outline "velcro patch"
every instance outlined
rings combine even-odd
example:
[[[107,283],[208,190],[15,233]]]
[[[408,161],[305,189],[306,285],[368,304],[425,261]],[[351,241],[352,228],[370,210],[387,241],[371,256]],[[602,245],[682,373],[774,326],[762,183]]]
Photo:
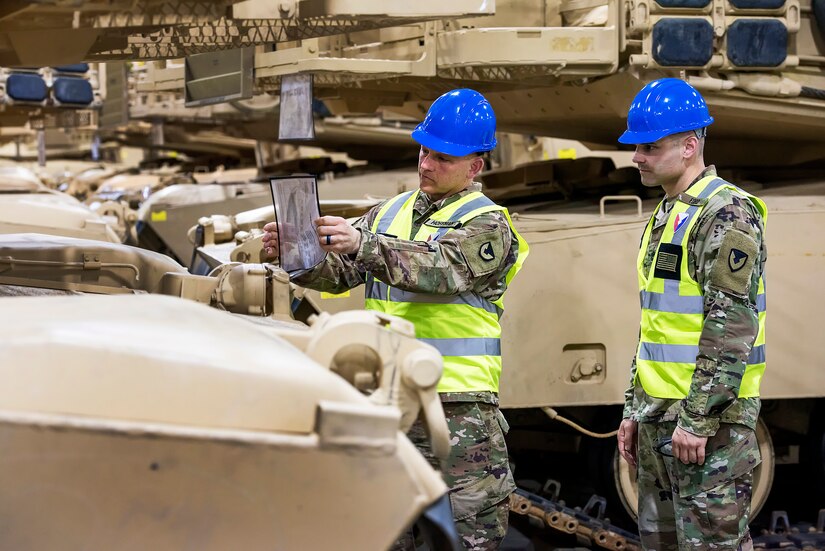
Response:
[[[758,254],[758,244],[752,236],[738,229],[730,228],[724,235],[717,258],[709,275],[711,284],[718,289],[726,290],[743,297],[748,294],[751,282],[754,265]]]
[[[654,277],[664,279],[679,280],[681,276],[681,265],[683,253],[681,246],[669,243],[661,243],[658,249],[654,271]]]
[[[503,259],[504,253],[503,239],[501,233],[497,231],[490,231],[462,239],[459,242],[462,253],[473,276],[477,277],[488,274],[496,270],[500,265]]]

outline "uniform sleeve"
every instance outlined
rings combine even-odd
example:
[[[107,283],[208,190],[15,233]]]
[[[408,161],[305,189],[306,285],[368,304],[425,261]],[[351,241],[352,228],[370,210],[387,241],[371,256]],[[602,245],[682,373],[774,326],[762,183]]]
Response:
[[[438,240],[426,242],[398,239],[374,233],[363,228],[361,246],[355,261],[364,272],[369,272],[377,279],[393,287],[411,292],[452,295],[472,290],[489,300],[495,300],[501,296],[506,288],[505,276],[517,259],[517,244],[505,217],[499,211],[478,215],[461,228],[451,230]]]
[[[292,277],[291,281],[298,285],[318,291],[338,294],[356,287],[365,282],[365,274],[355,259],[356,255],[345,255],[334,253],[328,253],[323,261],[305,273]],[[353,226],[361,232],[363,236],[370,227],[378,211],[384,205],[382,203],[371,209],[367,214],[353,222]]]
[[[635,381],[637,368],[636,365],[636,359],[635,355],[631,364],[630,375],[630,383],[624,394],[624,398],[623,419],[629,419],[638,420],[638,410],[635,398],[636,396],[636,390]]]
[[[746,199],[733,195],[733,200],[707,219],[700,221],[693,252],[696,263],[696,279],[703,288],[705,317],[699,344],[699,350],[688,396],[684,399],[679,421],[680,427],[698,436],[711,436],[717,431],[721,414],[736,402],[747,361],[759,328],[756,300],[758,285],[766,257],[763,236],[763,223],[754,206]]]

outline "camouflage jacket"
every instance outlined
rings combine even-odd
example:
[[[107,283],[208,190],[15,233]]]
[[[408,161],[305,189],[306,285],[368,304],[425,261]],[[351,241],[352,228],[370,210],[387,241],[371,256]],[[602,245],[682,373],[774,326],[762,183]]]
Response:
[[[699,345],[699,353],[688,396],[684,400],[659,399],[647,395],[640,385],[634,386],[636,371],[635,357],[631,367],[631,385],[625,394],[624,417],[644,422],[670,421],[677,420],[680,427],[698,436],[710,436],[716,433],[720,423],[741,424],[755,429],[761,402],[759,398],[738,398],[739,386],[748,356],[758,331],[756,300],[759,280],[767,258],[762,217],[750,201],[729,190],[723,190],[711,198],[703,209],[688,241],[688,270],[703,289],[705,318]],[[740,288],[733,288],[726,276],[727,260],[718,255],[730,230],[737,230],[750,240],[756,256],[750,275]],[[649,271],[671,209],[676,200],[664,200],[657,213],[643,266],[645,271]],[[716,173],[715,167],[709,165],[695,181]]]
[[[491,301],[500,298],[506,289],[506,275],[517,259],[518,245],[505,216],[499,212],[481,214],[459,228],[452,230],[436,241],[426,242],[412,241],[409,236],[395,236],[373,233],[372,226],[383,203],[373,208],[352,225],[361,232],[361,244],[358,253],[350,255],[328,253],[324,261],[306,273],[293,277],[292,281],[298,285],[325,292],[340,293],[364,283],[367,273],[390,286],[410,292],[449,295],[472,291]],[[419,193],[414,206],[414,216],[411,235],[415,235],[423,224],[432,214],[471,192],[481,190],[481,184],[473,183],[463,191],[434,202],[425,193]],[[451,393],[441,395],[442,401],[481,401],[497,405],[497,397],[491,393]],[[493,265],[478,254],[479,245],[492,242],[494,256]]]

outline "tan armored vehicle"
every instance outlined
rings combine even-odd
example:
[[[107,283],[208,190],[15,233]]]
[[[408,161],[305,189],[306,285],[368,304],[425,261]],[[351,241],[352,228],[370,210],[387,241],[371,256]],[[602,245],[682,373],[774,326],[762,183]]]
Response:
[[[301,41],[292,47],[255,55],[256,83],[268,93],[277,93],[283,77],[311,73],[314,93],[336,113],[357,112],[369,104],[421,120],[430,102],[448,88],[470,87],[485,93],[495,108],[499,130],[575,139],[615,149],[631,99],[645,83],[667,75],[685,79],[702,92],[714,118],[706,159],[722,168],[804,165],[825,158],[825,7],[821,0],[733,1],[728,2],[656,0],[551,3],[498,0],[494,16],[452,19]],[[508,298],[504,327],[502,403],[514,428],[508,438],[518,478],[560,478],[588,466],[588,474],[568,479],[603,489],[613,486],[614,471],[626,503],[633,503],[630,477],[613,468],[615,441],[606,438],[603,444],[541,417],[556,416],[553,406],[586,427],[605,433],[615,429],[637,337],[639,309],[633,265],[642,225],[653,206],[647,202],[638,214],[616,218],[612,204],[603,219],[592,208],[578,214],[572,202],[546,213],[527,204],[531,188],[571,198],[581,186],[567,187],[552,174],[537,178],[530,167],[511,183],[523,191],[513,194],[506,183],[487,188],[518,213],[516,224],[531,246],[531,256]],[[757,510],[768,497],[775,465],[803,465],[801,484],[816,486],[806,498],[806,516],[814,516],[811,507],[824,505],[825,477],[822,454],[824,393],[814,346],[825,309],[815,289],[824,267],[819,265],[822,192],[813,185],[799,189],[758,189],[773,213],[769,232],[770,276],[769,368],[763,386],[765,401],[760,439],[766,460],[760,472],[754,506]],[[633,186],[616,181],[615,192],[602,195],[635,193]],[[767,173],[752,178],[767,183]]]
[[[613,170],[609,159],[582,159],[578,162],[533,163],[508,172],[494,171],[482,175],[491,196],[501,195],[505,201],[537,197],[537,189],[556,201],[510,205],[514,223],[531,246],[531,256],[509,294],[502,323],[504,368],[501,385],[501,402],[512,428],[507,440],[518,478],[566,482],[568,498],[587,500],[590,491],[609,497],[607,511],[615,516],[622,505],[635,515],[635,485],[633,473],[618,458],[611,433],[618,425],[638,335],[639,311],[635,263],[640,235],[657,199],[642,199],[631,191],[643,191],[624,170]],[[825,386],[810,366],[818,365],[818,328],[825,324],[825,306],[818,297],[817,285],[825,276],[825,253],[818,231],[825,223],[825,184],[817,182],[790,185],[758,186],[748,188],[765,200],[771,213],[768,237],[771,321],[768,330],[769,367],[762,385],[764,404],[758,433],[764,462],[755,475],[754,513],[766,504],[810,516],[821,506],[825,488],[825,459],[821,450],[825,435]],[[218,265],[242,254],[261,259],[260,240],[248,227],[243,240],[199,248],[199,253]],[[364,292],[359,288],[340,296],[300,290],[306,310],[336,312],[362,306]],[[812,489],[803,496],[794,496],[791,504],[783,493],[790,471]],[[244,220],[245,212],[234,219],[207,218],[206,225],[227,225],[226,237],[239,228],[232,220]],[[566,181],[581,179],[572,198],[561,200],[567,191]],[[587,197],[599,196],[611,186],[623,194],[604,196],[601,201],[589,202]],[[554,420],[559,414],[579,425],[576,430]],[[602,439],[592,438],[591,430],[608,436]],[[781,482],[773,487],[777,471]]]
[[[187,234],[192,247],[196,247],[196,263],[189,269],[194,273],[205,273],[226,262],[237,262],[264,261],[261,238],[264,224],[275,220],[271,200],[269,205],[231,215],[215,214],[199,218],[197,225],[189,229]],[[417,170],[413,168],[369,172],[357,175],[327,178],[318,182],[320,214],[353,218],[361,215],[384,199],[418,187]],[[348,308],[361,308],[363,303],[348,301]],[[307,295],[324,297],[328,295],[306,289]],[[340,309],[321,308],[321,311],[340,311]]]
[[[68,195],[48,188],[29,170],[18,166],[0,167],[0,233],[35,232],[114,242],[122,242],[122,236],[118,235],[116,221],[102,216]]]
[[[547,446],[573,454],[589,467],[603,493],[614,483],[625,506],[635,513],[635,481],[626,464],[618,462],[614,439],[608,438],[603,445],[579,432],[539,421],[540,410],[554,418],[558,410],[582,426],[604,433],[617,428],[638,335],[639,313],[637,281],[634,263],[643,226],[656,203],[627,195],[605,198],[598,207],[531,208],[514,214],[515,225],[531,246],[531,256],[520,275],[520,282],[509,291],[503,320],[503,370],[500,401],[514,429],[509,436],[513,460],[524,469],[521,475],[540,477],[539,468],[555,478],[553,465],[534,463]],[[819,331],[825,321],[825,305],[817,288],[825,276],[825,249],[819,235],[825,223],[825,184],[819,183],[751,189],[767,202],[771,218],[767,234],[769,287],[768,368],[762,384],[763,410],[757,435],[764,459],[755,476],[753,510],[757,512],[770,496],[776,466],[797,465],[794,470],[811,490],[789,499],[781,485],[775,503],[813,517],[825,494],[825,472],[823,411],[825,407],[825,379],[817,375]],[[536,430],[548,431],[546,441],[537,438]],[[535,304],[547,305],[537,311]]]
[[[173,185],[159,190],[142,203],[137,212],[137,231],[138,243],[143,247],[168,254],[183,264],[189,265],[192,259],[193,247],[187,238],[187,231],[201,217],[212,213],[229,214],[271,204],[271,196],[268,185],[260,182],[252,182],[245,180],[210,184],[202,183]]]
[[[125,2],[108,3],[105,15],[93,12],[100,2],[79,2],[74,20],[49,10],[46,1],[29,8],[43,18],[27,37],[55,25],[92,39],[73,45],[90,59],[124,58],[165,59],[232,45],[280,42],[275,50],[255,52],[254,74],[257,91],[277,95],[283,76],[313,74],[315,95],[336,113],[392,110],[420,120],[429,102],[450,87],[467,86],[483,91],[494,105],[500,129],[575,139],[613,148],[632,96],[648,81],[664,76],[682,77],[702,91],[716,120],[707,160],[721,166],[787,166],[821,159],[825,150],[825,57],[822,0],[789,0],[542,2],[499,1],[495,3],[431,2],[297,2],[233,4],[232,18],[221,18],[231,2],[215,2],[189,20],[146,1],[144,15],[129,17]],[[638,325],[637,291],[630,272],[648,203],[639,215],[597,217],[591,210],[578,214],[568,205],[550,214],[524,207],[517,222],[534,250],[509,300],[505,321],[503,403],[515,427],[509,438],[519,477],[559,477],[571,464],[591,467],[586,481],[613,485],[613,441],[600,445],[548,420],[546,407],[564,407],[563,414],[604,433],[615,428]],[[771,306],[769,367],[763,388],[766,398],[760,441],[767,447],[754,503],[756,507],[770,488],[772,456],[765,433],[771,434],[778,466],[802,464],[803,484],[820,503],[823,492],[823,393],[815,349],[823,310],[813,283],[822,279],[817,231],[821,225],[820,191],[807,187],[800,190],[758,190],[774,213],[769,234]],[[182,90],[205,82],[188,82],[182,69],[162,69],[146,91]],[[3,54],[27,64],[36,55],[31,40],[6,43]],[[5,23],[12,28],[26,13],[13,8]],[[628,477],[619,476],[621,495],[632,495]],[[563,451],[574,458],[569,464],[554,463]],[[140,25],[169,24],[166,32]]]
[[[318,316],[309,328],[290,319],[287,275],[268,265],[231,264],[212,277],[190,275],[179,264],[159,254],[118,244],[32,234],[0,235],[0,293],[7,295],[76,294],[3,298],[4,319],[0,339],[0,429],[4,443],[0,506],[7,528],[0,535],[0,547],[11,549],[184,548],[383,549],[422,514],[422,526],[434,549],[458,549],[443,481],[403,434],[422,411],[437,455],[444,457],[449,448],[448,432],[435,387],[441,372],[441,359],[436,350],[415,340],[412,326],[402,320],[362,311]]]
[[[701,90],[715,119],[713,162],[775,164],[799,163],[822,156],[825,85],[823,36],[825,23],[821,0],[736,0],[728,2],[666,0],[526,2],[514,0],[497,0],[493,16],[461,17],[331,37],[307,38],[274,51],[255,54],[256,86],[277,95],[283,75],[312,74],[314,94],[335,113],[374,111],[377,107],[421,120],[429,103],[450,87],[470,87],[485,93],[495,109],[499,130],[565,138],[614,146],[631,99],[646,82],[665,76],[682,77]],[[174,84],[179,90],[186,83],[182,72]]]

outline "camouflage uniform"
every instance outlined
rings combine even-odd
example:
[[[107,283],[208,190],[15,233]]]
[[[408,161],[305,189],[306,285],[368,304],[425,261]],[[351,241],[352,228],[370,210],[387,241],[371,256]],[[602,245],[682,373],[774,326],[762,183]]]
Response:
[[[354,255],[327,254],[325,261],[308,272],[291,279],[297,284],[321,291],[339,293],[365,282],[367,273],[393,287],[407,291],[432,294],[456,294],[471,290],[491,301],[498,299],[506,289],[506,275],[517,259],[517,242],[504,215],[499,212],[481,214],[459,228],[451,230],[436,242],[415,242],[404,236],[378,235],[370,230],[382,205],[378,205],[353,224],[362,236],[360,250]],[[450,490],[450,499],[459,534],[466,549],[477,550],[497,549],[506,532],[508,521],[508,497],[515,487],[509,464],[504,436],[508,427],[498,408],[498,396],[491,392],[441,393],[451,439],[451,455],[441,466],[432,455],[423,426],[419,421],[410,431],[409,437],[436,468],[440,469]],[[426,220],[435,212],[473,191],[480,191],[480,184],[473,184],[462,192],[434,202],[420,192],[414,206],[415,216],[410,235],[415,235]],[[492,243],[495,268],[478,254],[479,244]],[[413,549],[411,534],[407,534],[392,549]]]
[[[755,435],[755,430],[761,402],[758,397],[738,399],[738,392],[746,361],[758,331],[756,300],[759,280],[767,258],[761,216],[750,201],[729,190],[724,190],[711,197],[702,211],[688,243],[688,270],[703,289],[705,320],[699,345],[699,353],[688,396],[681,400],[653,398],[639,385],[634,385],[636,371],[635,358],[631,370],[631,386],[625,394],[624,417],[639,421],[638,437],[639,529],[645,548],[660,551],[683,549],[753,549],[747,527],[751,494],[752,469],[761,461]],[[719,253],[729,230],[737,230],[749,238],[755,259],[750,277],[737,288],[731,285],[728,263]],[[654,451],[661,438],[670,438],[676,425],[697,436],[708,437],[705,465],[684,464],[668,455],[668,450]],[[665,200],[657,212],[643,268],[649,271],[674,200]],[[717,173],[711,165],[695,181]]]

